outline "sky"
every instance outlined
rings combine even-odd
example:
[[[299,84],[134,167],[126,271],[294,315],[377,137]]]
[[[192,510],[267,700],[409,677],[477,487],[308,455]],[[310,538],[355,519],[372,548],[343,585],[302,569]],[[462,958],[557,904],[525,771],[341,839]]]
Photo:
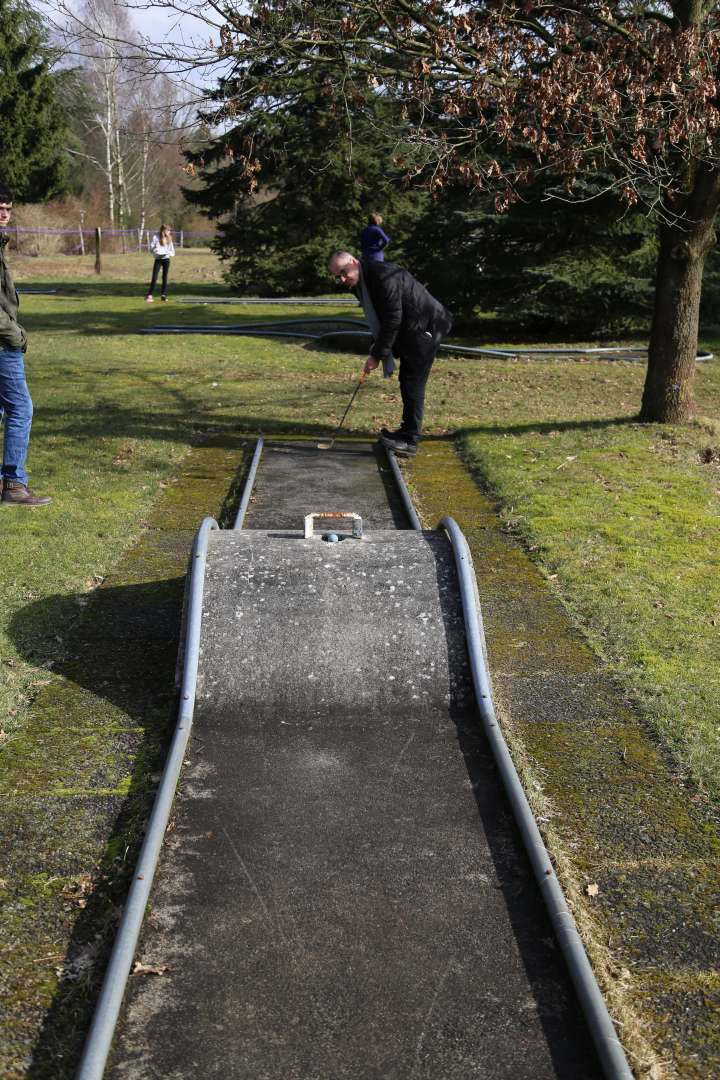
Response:
[[[178,11],[136,4],[141,4],[142,0],[128,0],[126,7],[133,23],[140,34],[154,42],[161,42],[165,40],[180,41],[190,44],[194,41],[205,45],[210,37],[217,38],[217,34],[202,21],[191,14],[192,10],[207,10],[209,19],[213,15],[209,6],[195,0],[183,5],[188,11],[182,15]]]
[[[216,50],[220,40],[218,18],[208,0],[109,0],[126,15],[133,30],[150,44],[149,53],[159,61],[159,68],[167,73],[174,81],[202,94],[210,87],[214,87],[226,63],[218,60]],[[39,9],[47,11],[54,27],[68,26],[77,29],[74,18],[84,21],[86,0],[35,0]]]

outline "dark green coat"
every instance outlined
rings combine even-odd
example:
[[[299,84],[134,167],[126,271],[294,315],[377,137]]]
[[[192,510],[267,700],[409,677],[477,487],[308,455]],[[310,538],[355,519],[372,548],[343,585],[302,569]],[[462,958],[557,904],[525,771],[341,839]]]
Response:
[[[20,349],[25,352],[27,344],[27,338],[25,332],[18,322],[17,317],[19,305],[19,298],[8,266],[5,259],[5,249],[8,239],[4,234],[0,234],[0,348],[7,349]]]

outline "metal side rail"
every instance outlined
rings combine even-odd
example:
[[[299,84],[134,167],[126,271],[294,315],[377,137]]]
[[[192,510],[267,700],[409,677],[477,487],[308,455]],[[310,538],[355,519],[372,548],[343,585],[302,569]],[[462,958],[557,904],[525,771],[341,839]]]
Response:
[[[411,496],[399,466],[395,453],[386,448],[386,455],[407,516],[412,529],[418,531],[422,531],[422,526]]]
[[[257,441],[255,449],[244,485],[242,494],[235,519],[232,528],[236,530],[242,529],[244,521],[254,484],[256,474],[264,444],[264,439],[261,435]]]
[[[552,924],[567,965],[605,1075],[610,1080],[632,1080],[633,1074],[624,1053],[583,945],[526,796],[494,710],[489,674],[485,657],[484,636],[477,597],[477,587],[470,550],[462,532],[452,517],[445,516],[438,526],[446,531],[453,550],[459,580],[473,682],[480,717]]]
[[[209,533],[220,528],[211,516],[202,521],[196,535],[192,551],[184,649],[184,660],[178,719],[121,920],[77,1074],[77,1080],[102,1080],[138,940],[191,730],[195,703],[205,571]]]

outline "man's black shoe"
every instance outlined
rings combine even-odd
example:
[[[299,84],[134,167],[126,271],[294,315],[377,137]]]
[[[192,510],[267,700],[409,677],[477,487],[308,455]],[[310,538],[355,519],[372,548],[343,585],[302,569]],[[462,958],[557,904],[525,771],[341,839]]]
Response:
[[[405,438],[395,438],[388,435],[382,435],[380,441],[386,448],[392,451],[398,456],[403,456],[408,457],[415,456],[417,452],[417,444],[409,441]]]

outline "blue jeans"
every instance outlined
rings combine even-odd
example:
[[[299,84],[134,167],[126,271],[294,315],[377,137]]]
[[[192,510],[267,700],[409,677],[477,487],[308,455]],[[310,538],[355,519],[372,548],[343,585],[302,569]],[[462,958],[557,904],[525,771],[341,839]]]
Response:
[[[28,449],[33,411],[33,406],[26,382],[23,353],[18,349],[11,349],[0,347],[0,420],[4,416],[4,434],[2,468],[2,478],[15,480],[26,485],[28,478],[24,468]]]

